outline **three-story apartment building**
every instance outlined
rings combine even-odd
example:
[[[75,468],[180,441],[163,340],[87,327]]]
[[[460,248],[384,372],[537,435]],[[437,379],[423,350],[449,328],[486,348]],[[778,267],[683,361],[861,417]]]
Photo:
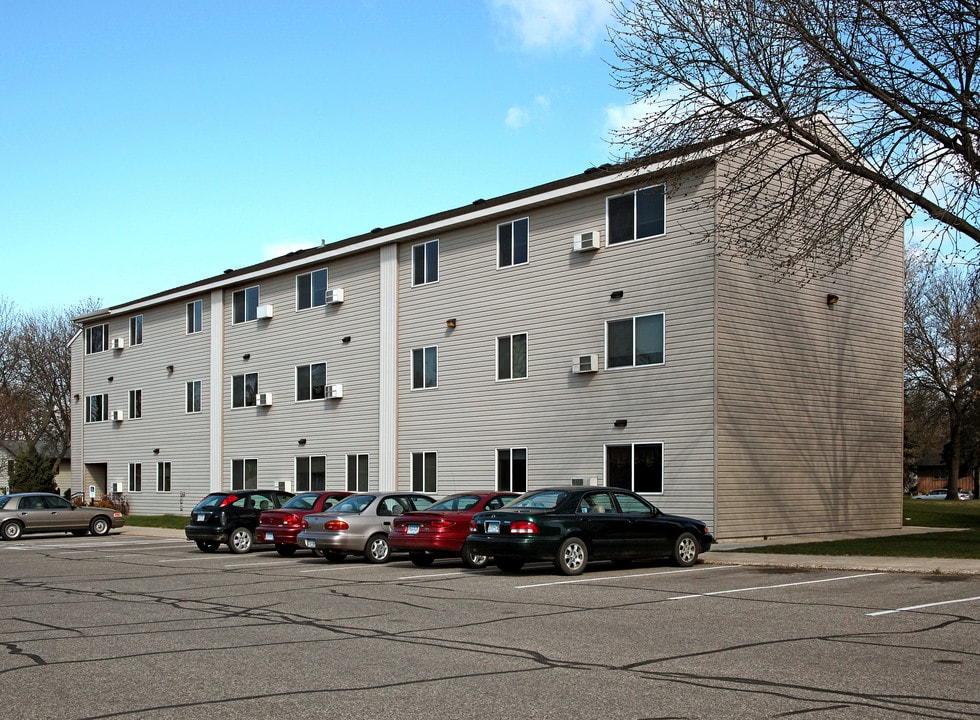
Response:
[[[758,262],[724,255],[713,195],[734,157],[722,144],[709,151],[651,159],[642,167],[605,168],[233,271],[84,316],[73,347],[72,485],[77,491],[125,492],[134,513],[186,512],[211,490],[253,487],[368,490],[411,489],[440,494],[479,488],[524,489],[571,483],[624,486],[642,493],[663,509],[706,519],[720,538],[901,526],[903,253],[900,206],[884,204],[878,250],[807,286],[773,281]]]

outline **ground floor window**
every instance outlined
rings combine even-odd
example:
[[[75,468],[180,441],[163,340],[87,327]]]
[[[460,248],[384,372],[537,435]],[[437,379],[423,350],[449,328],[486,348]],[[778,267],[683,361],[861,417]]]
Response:
[[[626,445],[606,445],[606,485],[625,489],[640,493],[663,493],[663,443],[637,443]]]
[[[295,471],[296,491],[315,492],[326,490],[326,456],[295,457]]]
[[[232,490],[240,490],[257,489],[257,459],[232,459]]]
[[[527,492],[527,448],[506,448],[497,450],[497,491]]]
[[[128,492],[141,492],[142,488],[141,471],[141,463],[131,463],[128,467]]]
[[[171,462],[157,462],[157,492],[171,492]]]
[[[347,490],[353,492],[364,492],[368,491],[368,454],[347,454]]]
[[[437,475],[436,471],[437,463],[436,452],[422,452],[412,453],[412,488],[414,492],[426,492],[433,493],[437,492]]]

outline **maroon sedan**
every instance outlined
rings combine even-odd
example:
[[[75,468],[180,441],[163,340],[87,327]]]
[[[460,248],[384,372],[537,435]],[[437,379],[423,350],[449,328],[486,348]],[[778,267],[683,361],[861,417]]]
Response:
[[[297,536],[301,529],[304,516],[310,513],[325,512],[352,493],[345,491],[301,493],[293,497],[279,509],[264,511],[260,514],[255,534],[256,541],[260,543],[274,543],[278,553],[285,557],[292,556],[298,548]]]
[[[423,510],[409,512],[395,518],[388,538],[391,552],[409,552],[411,561],[417,566],[429,566],[438,557],[461,557],[465,565],[471,568],[484,568],[488,561],[488,557],[469,552],[464,546],[469,530],[470,519],[476,512],[498,509],[520,494],[513,492],[486,491],[454,494]]]

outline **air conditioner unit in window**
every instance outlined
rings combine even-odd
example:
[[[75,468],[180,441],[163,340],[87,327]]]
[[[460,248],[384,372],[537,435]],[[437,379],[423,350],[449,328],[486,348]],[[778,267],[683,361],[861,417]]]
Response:
[[[115,410],[111,412],[111,420],[117,422],[125,420],[125,415],[124,411],[120,410]]]
[[[277,482],[277,490],[281,492],[292,492],[292,482],[288,480],[282,480]]]
[[[274,310],[273,305],[269,304],[257,306],[256,311],[256,319],[268,319],[272,318],[274,314]]]
[[[325,300],[327,304],[339,304],[344,302],[345,298],[344,290],[341,288],[335,288],[337,289],[327,290],[325,296]]]
[[[598,354],[588,354],[586,355],[580,355],[573,358],[572,369],[572,373],[593,373],[598,371]]]
[[[273,397],[272,393],[260,393],[257,395],[256,404],[259,406],[267,407],[272,406],[273,402]]]
[[[600,248],[600,230],[592,230],[574,234],[573,248],[576,252],[580,252],[596,250]]]
[[[343,398],[343,384],[333,384],[331,385],[327,385],[325,389],[325,397],[329,399],[336,399]]]
[[[125,346],[125,339],[121,337],[117,337],[112,339],[111,345],[112,349],[123,349]]]

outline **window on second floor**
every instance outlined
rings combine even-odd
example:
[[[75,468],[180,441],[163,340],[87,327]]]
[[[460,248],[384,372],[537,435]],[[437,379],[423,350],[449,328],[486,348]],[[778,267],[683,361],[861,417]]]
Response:
[[[437,453],[430,451],[426,452],[418,452],[412,453],[412,491],[419,492],[437,493]]]
[[[85,328],[85,354],[91,354],[103,352],[108,350],[110,345],[109,332],[109,325],[106,323]]]
[[[242,490],[257,489],[257,459],[232,459],[232,490]]]
[[[185,413],[200,413],[202,408],[202,381],[197,380],[193,381],[187,381],[186,386]]]
[[[412,389],[427,389],[437,387],[438,373],[438,349],[436,345],[412,350]]]
[[[319,456],[301,457],[295,457],[295,486],[296,492],[318,492],[326,490],[326,456],[320,454]]]
[[[232,408],[251,407],[256,406],[258,391],[258,373],[247,373],[249,374],[235,375],[232,379]]]
[[[525,218],[511,222],[497,225],[498,267],[502,268],[515,265],[526,264],[528,259],[529,218]]]
[[[318,363],[296,367],[296,401],[305,401],[325,398],[326,378],[326,363]]]
[[[527,337],[526,333],[510,335],[497,337],[497,380],[503,380],[522,379],[527,377]]]
[[[309,273],[301,274],[296,277],[297,310],[301,310],[326,305],[327,269],[320,269]]]
[[[664,313],[660,313],[607,322],[607,368],[659,365],[664,363]]]
[[[608,244],[611,245],[664,234],[665,230],[665,185],[657,185],[614,197],[607,198]]]
[[[129,343],[131,346],[140,345],[143,343],[143,317],[142,314],[130,317],[129,322]]]
[[[202,332],[203,314],[203,300],[197,300],[186,304],[186,334],[193,334]]]
[[[233,324],[237,324],[256,320],[259,297],[259,287],[255,286],[243,290],[237,291],[233,294]]]
[[[142,417],[142,393],[141,389],[129,390],[129,410],[128,419],[137,419]]]
[[[100,422],[108,420],[109,416],[108,407],[108,394],[99,394],[95,395],[86,396],[85,401],[85,411],[84,422],[89,423]]]
[[[412,251],[413,273],[413,286],[437,282],[439,278],[439,240],[434,240],[413,246]]]

